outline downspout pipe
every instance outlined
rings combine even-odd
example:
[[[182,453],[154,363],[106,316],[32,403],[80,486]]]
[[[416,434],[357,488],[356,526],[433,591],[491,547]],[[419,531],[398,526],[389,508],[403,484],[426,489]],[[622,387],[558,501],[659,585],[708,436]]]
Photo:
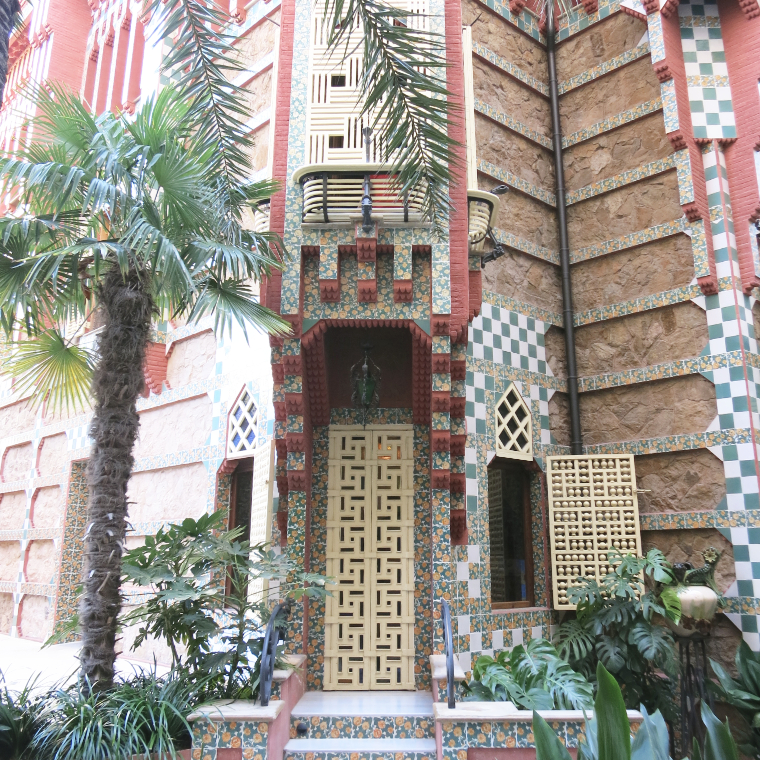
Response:
[[[570,263],[562,147],[562,137],[559,112],[558,83],[556,68],[556,33],[554,0],[547,0],[547,49],[553,149],[556,183],[556,203],[560,245],[560,258],[563,305],[563,320],[565,339],[567,374],[571,429],[571,454],[578,455],[582,453],[582,442],[579,405],[579,399],[574,328]]]

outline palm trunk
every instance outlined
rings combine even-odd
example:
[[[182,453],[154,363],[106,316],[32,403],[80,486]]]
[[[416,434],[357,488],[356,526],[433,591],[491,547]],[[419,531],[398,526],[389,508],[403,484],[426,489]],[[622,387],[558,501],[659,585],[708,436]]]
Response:
[[[8,68],[9,37],[13,28],[15,15],[20,11],[19,0],[0,0],[0,105],[2,105],[5,86],[7,78]]]
[[[89,501],[85,548],[85,587],[80,616],[82,634],[81,675],[88,679],[94,690],[108,689],[113,683],[118,614],[121,606],[120,588],[121,560],[126,532],[127,510],[126,490],[134,463],[133,450],[139,426],[136,404],[144,385],[143,364],[154,304],[143,280],[132,270],[125,278],[118,269],[106,275],[99,297],[105,314],[105,326],[98,343],[99,357],[92,388],[95,404],[90,433],[93,442],[88,471]]]

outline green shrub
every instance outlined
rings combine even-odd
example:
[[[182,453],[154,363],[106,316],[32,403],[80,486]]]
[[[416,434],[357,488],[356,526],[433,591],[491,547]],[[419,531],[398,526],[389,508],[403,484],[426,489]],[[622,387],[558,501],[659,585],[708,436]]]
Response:
[[[117,683],[108,691],[94,692],[86,682],[80,681],[70,688],[52,690],[45,698],[46,705],[40,716],[40,724],[34,738],[34,760],[124,760],[133,756],[148,758],[152,755],[173,758],[180,749],[189,748],[191,735],[187,716],[196,705],[195,684],[183,673],[177,672],[161,677],[152,672],[136,674],[133,678]]]
[[[40,725],[40,715],[43,705],[42,699],[38,696],[34,696],[34,681],[30,681],[21,691],[12,692],[5,685],[0,692],[0,759],[5,760],[34,760],[32,745],[34,736]]]
[[[651,549],[644,558],[611,550],[608,555],[608,563],[615,568],[599,581],[579,577],[578,584],[569,590],[569,599],[577,605],[576,618],[565,622],[558,629],[557,650],[574,669],[593,680],[599,662],[613,675],[621,687],[625,703],[629,709],[636,709],[643,703],[649,712],[660,711],[667,721],[674,722],[678,716],[675,699],[678,670],[678,657],[673,636],[669,629],[652,621],[655,615],[674,618],[679,612],[664,604],[655,589],[658,584],[673,581],[669,563],[658,549]]]
[[[760,653],[754,653],[746,643],[742,641],[735,655],[735,661],[738,677],[736,681],[732,679],[722,666],[714,660],[710,660],[711,666],[718,679],[718,684],[710,683],[711,687],[720,699],[736,708],[745,722],[744,730],[740,733],[740,750],[753,758],[760,758]]]
[[[591,706],[593,698],[592,686],[584,676],[572,670],[549,642],[543,639],[533,639],[524,647],[518,644],[511,652],[503,651],[495,659],[484,654],[477,658],[473,671],[473,678],[467,686],[465,700],[474,701],[511,701],[521,709],[579,709]]]

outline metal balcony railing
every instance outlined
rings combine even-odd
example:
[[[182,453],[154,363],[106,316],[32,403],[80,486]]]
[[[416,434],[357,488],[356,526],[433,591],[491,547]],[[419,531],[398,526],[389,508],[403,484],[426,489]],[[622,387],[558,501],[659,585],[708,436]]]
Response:
[[[296,172],[293,178],[301,183],[303,190],[303,222],[311,224],[346,224],[361,220],[366,224],[380,219],[387,225],[406,223],[426,223],[422,210],[424,195],[423,190],[417,189],[405,194],[400,194],[395,186],[395,177],[376,164],[359,164],[340,166],[333,164],[307,165]]]

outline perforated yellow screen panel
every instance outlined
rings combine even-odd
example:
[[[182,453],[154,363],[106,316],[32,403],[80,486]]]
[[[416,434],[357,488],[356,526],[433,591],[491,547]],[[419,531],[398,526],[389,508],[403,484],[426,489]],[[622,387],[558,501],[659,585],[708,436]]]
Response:
[[[609,572],[608,551],[615,548],[624,553],[641,554],[641,546],[633,455],[608,455],[603,457],[577,456],[547,456],[547,470],[554,609],[574,609],[568,598],[568,592],[580,576],[599,579]]]

